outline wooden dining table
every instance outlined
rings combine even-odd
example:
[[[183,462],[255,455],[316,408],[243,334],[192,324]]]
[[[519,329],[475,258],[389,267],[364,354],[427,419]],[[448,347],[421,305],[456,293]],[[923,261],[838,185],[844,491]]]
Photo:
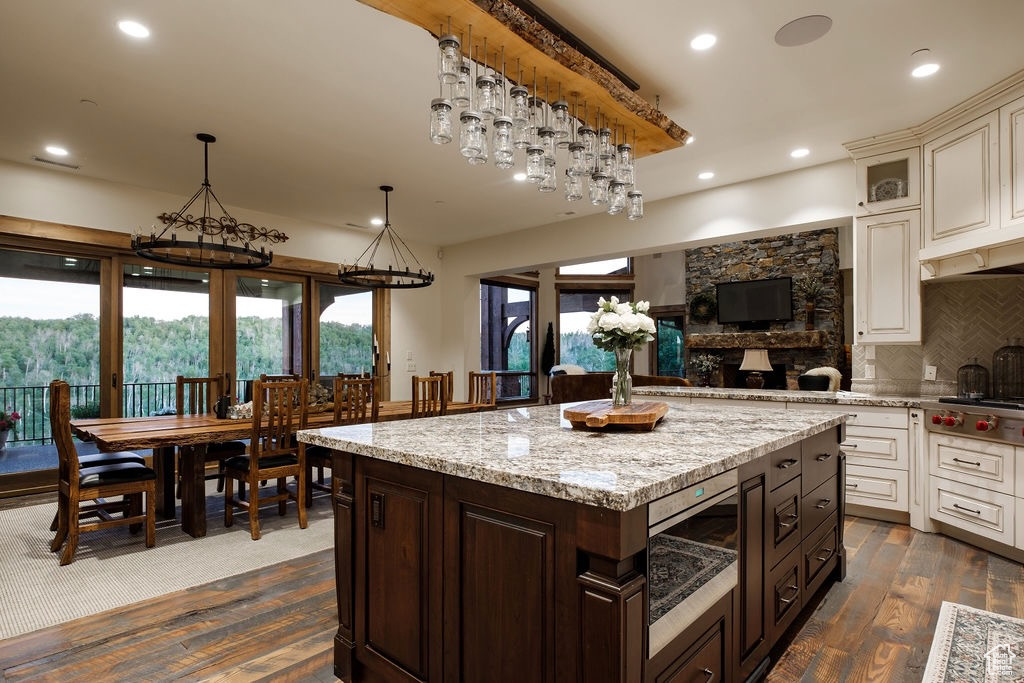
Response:
[[[95,443],[98,449],[105,452],[153,449],[153,466],[157,473],[157,489],[156,502],[159,516],[172,520],[175,516],[175,446],[181,449],[181,486],[182,530],[194,537],[206,536],[205,454],[208,443],[246,439],[251,436],[253,422],[249,419],[222,419],[211,413],[196,415],[168,415],[141,417],[72,419],[71,428],[78,439]],[[378,421],[391,421],[411,418],[411,401],[381,401]],[[332,425],[334,419],[333,410],[307,413],[307,428],[313,429]],[[447,414],[460,414],[493,409],[495,406],[458,402],[448,403]]]

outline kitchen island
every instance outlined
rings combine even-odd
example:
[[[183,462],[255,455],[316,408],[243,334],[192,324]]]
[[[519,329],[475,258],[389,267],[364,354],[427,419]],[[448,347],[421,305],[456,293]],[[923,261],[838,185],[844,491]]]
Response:
[[[762,666],[800,610],[812,607],[814,595],[843,574],[841,414],[809,412],[765,416],[762,411],[733,407],[718,409],[677,405],[671,407],[653,432],[574,430],[562,416],[564,405],[508,409],[485,413],[302,431],[299,440],[333,449],[339,628],[335,641],[335,673],[345,681],[679,681],[691,671],[711,671],[712,680],[740,680]],[[737,578],[655,648],[650,639],[652,580],[648,557],[660,509],[680,491],[698,499],[705,493],[702,483],[725,476],[739,485],[721,494],[734,501],[731,538]]]

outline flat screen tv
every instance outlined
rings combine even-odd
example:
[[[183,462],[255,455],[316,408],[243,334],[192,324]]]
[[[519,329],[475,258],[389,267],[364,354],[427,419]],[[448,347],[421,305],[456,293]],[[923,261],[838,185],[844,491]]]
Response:
[[[768,323],[789,321],[793,319],[792,302],[792,277],[781,277],[769,279],[726,282],[716,284],[717,296],[717,315],[719,324],[737,324],[745,328],[766,328]]]

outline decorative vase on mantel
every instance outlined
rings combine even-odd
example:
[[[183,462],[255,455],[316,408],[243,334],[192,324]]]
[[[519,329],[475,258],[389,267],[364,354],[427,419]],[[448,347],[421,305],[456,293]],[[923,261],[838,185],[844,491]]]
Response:
[[[805,325],[805,330],[815,330],[815,302],[807,302],[805,305],[805,312],[806,316]]]
[[[631,402],[632,379],[629,373],[629,366],[632,352],[632,348],[615,348],[613,352],[615,357],[615,370],[612,382],[612,396],[613,408],[629,406]]]

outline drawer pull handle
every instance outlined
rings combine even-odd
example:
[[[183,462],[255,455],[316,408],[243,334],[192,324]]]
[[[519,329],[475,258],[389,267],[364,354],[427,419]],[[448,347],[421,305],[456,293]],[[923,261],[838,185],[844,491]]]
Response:
[[[823,499],[816,505],[816,509],[823,509],[830,505],[832,501],[831,499]]]
[[[799,594],[799,587],[792,584],[786,587],[794,592],[791,597],[787,598],[780,597],[779,600],[780,602],[788,605],[795,601]]]
[[[859,485],[856,483],[847,483],[845,488],[850,488],[854,489],[858,488]]]
[[[854,449],[858,448],[858,445],[853,443],[845,443],[841,446],[845,449]],[[820,461],[820,456],[819,459]]]
[[[715,675],[715,673],[711,670],[707,668],[702,669],[702,673],[704,673],[707,678],[706,680],[710,681],[714,679]]]
[[[952,460],[957,463],[967,465],[971,465],[977,467],[981,467],[981,462],[964,460],[954,457]]]
[[[976,515],[981,515],[981,511],[962,506],[954,502],[953,507],[962,511],[969,512]]]
[[[828,560],[833,556],[834,552],[834,548],[825,548],[825,555],[821,556],[817,556],[815,559],[820,562],[824,562]]]
[[[786,528],[792,527],[794,523],[799,517],[797,514],[789,514],[783,519],[792,520],[789,522],[785,522],[779,521],[778,523],[779,527]]]
[[[856,419],[858,416],[858,414],[854,413],[848,413],[847,416],[850,419]]]
[[[822,453],[815,457],[818,462],[824,462],[830,459],[834,455],[831,453]]]
[[[795,459],[790,458],[779,463],[777,466],[780,469],[788,469],[799,462]]]

